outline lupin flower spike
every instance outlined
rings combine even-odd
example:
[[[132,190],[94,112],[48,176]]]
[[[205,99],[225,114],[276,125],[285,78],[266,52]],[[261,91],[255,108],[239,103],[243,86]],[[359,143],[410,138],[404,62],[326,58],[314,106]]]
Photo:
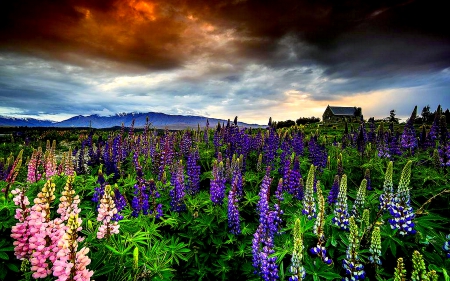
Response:
[[[358,253],[360,244],[359,233],[357,225],[356,225],[354,217],[350,217],[349,222],[350,226],[349,241],[348,247],[346,253],[346,257],[343,261],[343,267],[345,270],[348,277],[346,277],[342,280],[348,281],[353,280],[361,280],[365,278],[365,274],[364,267],[362,263],[360,263],[359,255]]]
[[[77,253],[79,239],[77,232],[81,230],[81,220],[78,216],[78,214],[71,213],[68,219],[66,232],[58,243],[59,250],[57,254],[57,258],[53,265],[53,275],[58,277],[58,281],[72,280],[89,281],[94,272],[89,270],[85,267],[90,264],[91,260],[86,254],[89,252],[89,248],[84,247],[79,251]]]
[[[447,241],[444,243],[443,248],[445,254],[446,252],[446,256],[449,260],[450,258],[450,235],[449,233],[446,237]]]
[[[423,257],[416,249],[413,253],[412,257],[412,261],[413,267],[411,274],[411,280],[414,281],[429,281],[426,270],[425,261],[424,263]]]
[[[411,169],[412,161],[410,160],[405,166],[402,173],[397,193],[395,195],[392,200],[392,203],[389,210],[391,215],[393,218],[388,220],[392,229],[398,229],[400,235],[411,235],[416,233],[416,230],[414,228],[415,225],[412,220],[413,220],[415,216],[412,208],[410,205],[410,199],[409,186],[411,174]]]
[[[376,264],[381,265],[381,259],[380,261],[381,251],[381,240],[380,229],[379,227],[375,227],[372,233],[371,240],[371,244],[369,250],[371,254],[369,257],[369,261]]]
[[[319,256],[323,262],[330,266],[333,262],[332,259],[327,256],[327,251],[324,244],[325,244],[324,226],[325,222],[325,201],[320,187],[320,183],[318,180],[317,184],[318,206],[319,208],[317,217],[314,225],[313,232],[317,237],[318,241],[316,246],[310,249],[311,254]]]
[[[352,211],[352,215],[356,217],[357,218],[359,218],[361,214],[361,210],[364,208],[366,192],[367,188],[367,180],[365,179],[363,179],[358,190],[357,194],[353,207]]]
[[[305,278],[306,274],[305,269],[302,264],[303,254],[303,249],[304,249],[300,223],[300,219],[298,217],[295,221],[293,232],[294,240],[294,249],[292,254],[290,270],[292,276],[289,277],[289,281],[301,281]]]
[[[393,182],[392,178],[393,172],[393,163],[394,162],[390,161],[387,168],[385,176],[385,179],[383,187],[383,195],[382,193],[379,199],[380,203],[380,210],[384,211],[389,209],[391,205],[391,202],[393,198],[393,191],[394,193],[393,186]]]
[[[105,188],[104,194],[100,202],[100,205],[98,210],[98,214],[97,221],[99,221],[103,224],[99,228],[97,234],[97,239],[109,238],[113,234],[119,234],[119,226],[117,221],[112,221],[113,216],[117,213],[117,208],[116,210],[115,204],[111,195],[112,191],[110,185],[106,185]]]
[[[403,258],[399,257],[397,261],[397,267],[395,268],[394,277],[394,281],[406,281],[406,270],[404,265]]]
[[[314,185],[314,180],[315,166],[311,164],[307,179],[306,185],[306,189],[305,194],[303,200],[303,209],[302,213],[307,216],[307,217],[310,221],[313,217],[316,217],[316,207],[313,194],[314,190],[313,191]]]
[[[66,221],[68,220],[71,213],[75,214],[79,214],[81,210],[77,207],[80,202],[79,195],[75,195],[75,191],[73,187],[75,176],[68,176],[67,179],[66,184],[63,191],[62,190],[62,195],[60,199],[60,203],[58,208],[57,213],[59,213],[61,217],[61,220]]]
[[[339,193],[336,205],[334,211],[334,216],[332,220],[334,224],[343,230],[348,230],[349,218],[347,202],[347,177],[344,173],[341,180]]]

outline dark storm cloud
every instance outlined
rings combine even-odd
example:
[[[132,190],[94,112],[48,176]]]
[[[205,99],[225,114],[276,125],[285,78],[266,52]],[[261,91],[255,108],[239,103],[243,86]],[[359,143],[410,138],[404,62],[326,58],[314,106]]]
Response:
[[[344,97],[392,89],[414,89],[414,98],[430,90],[436,90],[437,96],[448,96],[450,57],[449,19],[443,1],[372,1],[327,1],[273,1],[247,0],[219,1],[137,0],[81,1],[63,0],[57,1],[7,0],[0,2],[0,107],[19,109],[26,113],[84,113],[163,109],[170,113],[198,111],[209,112],[216,106],[229,111],[249,111],[273,108],[286,102],[289,90],[314,102],[337,101]]]

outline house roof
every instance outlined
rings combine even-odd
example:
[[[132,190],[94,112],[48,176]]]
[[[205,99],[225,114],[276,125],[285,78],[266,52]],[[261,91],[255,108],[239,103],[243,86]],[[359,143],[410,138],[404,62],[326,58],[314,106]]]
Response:
[[[356,107],[348,107],[332,106],[328,106],[334,115],[349,115],[353,116],[355,115]]]

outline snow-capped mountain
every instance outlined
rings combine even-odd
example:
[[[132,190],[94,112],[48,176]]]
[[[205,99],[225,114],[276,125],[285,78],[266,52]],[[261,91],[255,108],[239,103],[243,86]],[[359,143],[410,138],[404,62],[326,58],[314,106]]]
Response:
[[[171,115],[153,112],[143,113],[134,113],[120,113],[110,116],[101,116],[96,114],[87,116],[78,115],[63,121],[57,122],[40,120],[29,118],[17,118],[0,116],[0,126],[17,127],[17,126],[38,127],[81,127],[104,128],[108,128],[121,125],[130,126],[133,120],[135,120],[135,127],[141,127],[145,126],[147,116],[152,127],[174,129],[197,128],[197,126],[204,127],[206,124],[206,120],[208,119],[211,127],[216,126],[218,122],[226,124],[227,120],[197,116]],[[248,124],[240,122],[237,125],[245,127],[260,127],[260,125],[254,124]]]

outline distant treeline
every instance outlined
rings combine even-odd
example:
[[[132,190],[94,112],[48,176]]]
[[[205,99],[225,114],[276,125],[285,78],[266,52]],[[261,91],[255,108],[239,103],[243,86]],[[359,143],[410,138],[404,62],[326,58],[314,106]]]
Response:
[[[298,119],[294,122],[293,120],[289,120],[283,121],[273,122],[276,124],[276,128],[280,128],[289,127],[296,125],[303,125],[307,124],[316,123],[320,122],[320,118],[316,117],[312,116],[314,117],[302,117]]]

